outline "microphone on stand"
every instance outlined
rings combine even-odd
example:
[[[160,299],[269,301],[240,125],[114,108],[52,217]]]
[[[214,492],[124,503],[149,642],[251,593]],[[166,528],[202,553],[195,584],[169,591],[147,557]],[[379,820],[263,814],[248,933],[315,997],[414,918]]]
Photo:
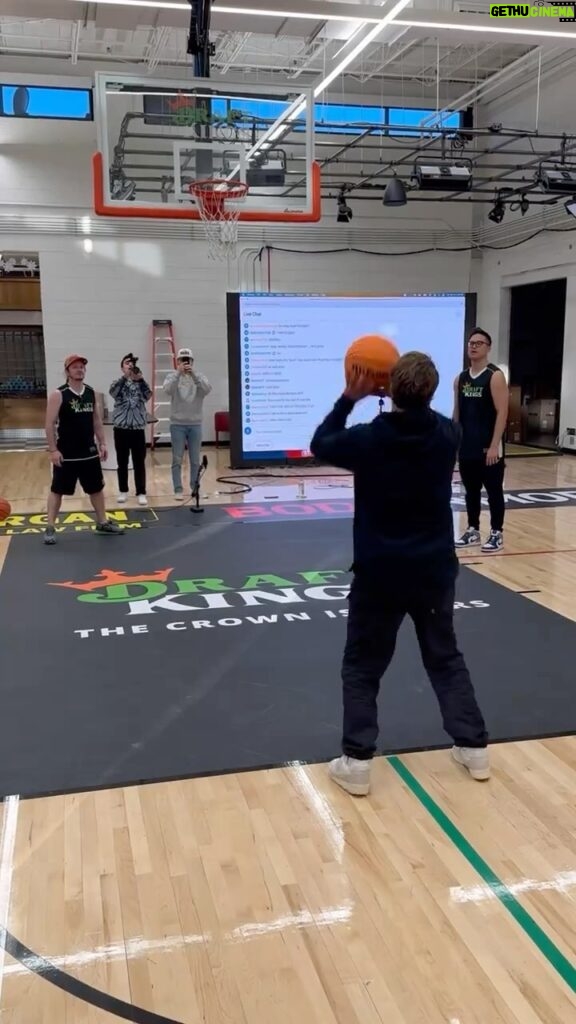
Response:
[[[198,514],[204,512],[204,508],[200,508],[200,480],[208,466],[208,460],[206,455],[204,455],[198,470],[194,486],[192,492],[192,499],[195,500],[195,505],[190,507],[191,512]]]

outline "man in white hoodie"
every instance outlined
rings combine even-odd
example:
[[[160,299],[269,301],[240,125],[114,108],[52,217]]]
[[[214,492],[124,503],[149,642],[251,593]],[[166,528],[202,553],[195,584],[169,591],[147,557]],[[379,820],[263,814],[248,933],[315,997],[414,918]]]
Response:
[[[193,355],[189,348],[183,348],[178,351],[177,360],[177,369],[168,374],[162,386],[171,399],[170,428],[173,458],[172,463],[172,477],[176,501],[181,501],[184,497],[182,483],[182,465],[185,449],[187,445],[190,467],[190,493],[194,491],[200,464],[200,457],[202,437],[202,410],[204,398],[211,390],[211,385],[204,376],[195,372]]]

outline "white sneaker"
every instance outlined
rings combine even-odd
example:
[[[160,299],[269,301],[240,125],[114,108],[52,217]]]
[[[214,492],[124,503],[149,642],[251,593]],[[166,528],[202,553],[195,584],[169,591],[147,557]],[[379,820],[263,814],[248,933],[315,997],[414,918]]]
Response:
[[[128,495],[127,493],[123,492],[118,495],[117,500],[117,504],[122,504],[126,503]]]
[[[456,747],[452,748],[452,757],[455,762],[468,770],[473,779],[480,781],[487,781],[490,777],[490,772],[489,757],[487,748],[476,748]]]
[[[344,755],[331,761],[328,769],[331,779],[344,790],[352,795],[359,796],[368,795],[370,787],[371,760],[361,760]]]
[[[146,495],[142,494],[141,493],[138,497],[138,504],[141,506],[148,506],[148,503]]]
[[[486,553],[500,550],[503,546],[503,535],[502,531],[491,530],[490,534],[486,541],[482,546],[481,550]]]
[[[481,544],[481,536],[479,531],[472,527],[468,527],[461,537],[455,541],[455,546],[459,548],[471,546],[477,546]]]
[[[180,502],[184,501],[185,496],[183,492],[176,492],[174,496],[175,501]]]

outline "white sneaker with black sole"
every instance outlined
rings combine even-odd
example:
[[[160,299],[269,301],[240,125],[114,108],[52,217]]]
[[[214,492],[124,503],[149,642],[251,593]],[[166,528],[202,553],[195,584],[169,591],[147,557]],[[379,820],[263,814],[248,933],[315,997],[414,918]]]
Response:
[[[370,788],[371,760],[361,760],[344,755],[331,761],[328,769],[330,777],[334,782],[351,795],[358,796],[368,795]]]
[[[503,546],[503,531],[491,530],[490,535],[482,546],[481,551],[487,553],[494,552],[500,550]]]
[[[453,760],[458,764],[468,770],[472,778],[478,781],[487,781],[490,777],[490,770],[489,757],[487,748],[472,748],[460,747],[454,746],[451,752]]]
[[[460,548],[471,546],[479,546],[481,543],[481,536],[479,531],[469,526],[466,531],[462,535],[462,536],[455,541],[455,547]]]

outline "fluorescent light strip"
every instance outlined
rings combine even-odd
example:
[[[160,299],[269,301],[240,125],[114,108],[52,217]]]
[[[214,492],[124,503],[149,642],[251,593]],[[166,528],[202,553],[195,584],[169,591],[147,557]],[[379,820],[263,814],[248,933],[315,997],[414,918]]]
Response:
[[[567,29],[551,30],[539,23],[541,27],[528,28],[512,27],[489,23],[488,19],[485,25],[474,25],[459,23],[450,23],[431,20],[416,20],[403,19],[393,21],[397,26],[438,30],[446,29],[465,33],[469,32],[486,33],[493,35],[527,36],[533,38],[541,38],[576,39],[576,32]],[[289,17],[319,21],[352,22],[358,21],[368,24],[374,24],[377,30],[394,18],[379,19],[375,16],[371,17],[354,18],[344,14],[291,10],[262,9],[249,7],[214,4],[211,12],[268,17]],[[190,11],[189,0],[91,0],[95,3],[115,6]],[[74,0],[79,3],[86,3],[86,0]],[[407,4],[401,4],[400,11]]]
[[[155,9],[186,10],[190,11],[190,5],[182,0],[91,0],[92,3],[104,4],[112,6],[118,6],[141,7]],[[77,2],[86,4],[87,0],[76,0]]]
[[[308,11],[292,10],[263,9],[250,7],[214,4],[211,9],[212,13],[283,18],[293,18],[317,21],[379,23],[380,19],[376,17],[363,18],[343,14]],[[92,0],[92,2],[114,6],[124,6],[145,8],[190,11],[190,4],[181,0]],[[75,1],[85,3],[87,0],[77,0]]]
[[[423,28],[441,30],[452,30],[464,33],[473,32],[496,35],[527,36],[537,38],[542,41],[548,38],[571,39],[576,39],[576,32],[567,30],[549,30],[543,26],[542,19],[539,20],[541,28],[520,28],[489,24],[481,25],[462,24],[423,20],[395,19],[394,24],[402,27]]]
[[[392,22],[397,25],[396,16],[413,0],[398,0],[398,2],[393,6],[358,44],[345,56],[340,60],[332,70],[314,89],[314,97],[316,98],[323,93],[328,86],[336,79],[363,50],[373,42],[384,28]]]
[[[372,17],[368,19],[339,14],[331,14],[297,11],[252,8],[236,6],[228,6],[217,4],[212,6],[212,13],[220,13],[250,15],[268,17],[286,18],[286,17],[319,21],[350,22],[361,22],[368,21],[375,24],[381,20],[376,17]]]
[[[364,49],[372,43],[383,30],[392,22],[397,23],[394,19],[413,0],[399,0],[396,4],[387,11],[361,41],[347,54],[338,61],[334,67],[313,89],[313,95],[314,99],[318,98],[326,89],[349,65]],[[285,127],[297,119],[306,107],[306,95],[301,95],[293,103],[289,109],[280,116],[276,123],[269,128],[262,137],[246,154],[247,161],[251,160],[260,149],[268,150],[272,142],[281,136]],[[237,172],[236,167],[228,177],[232,177]]]

